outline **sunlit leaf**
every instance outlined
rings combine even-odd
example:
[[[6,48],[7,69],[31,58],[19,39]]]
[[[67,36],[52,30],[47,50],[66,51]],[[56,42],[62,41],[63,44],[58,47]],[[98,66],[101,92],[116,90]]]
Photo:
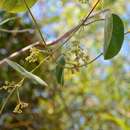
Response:
[[[14,62],[10,60],[6,60],[7,63],[14,69],[18,72],[25,77],[37,82],[38,83],[42,85],[47,86],[47,83],[37,76],[33,74],[32,73],[27,71],[27,70],[15,62]]]
[[[5,10],[9,12],[18,13],[18,12],[22,12],[27,10],[26,6],[24,2],[24,0],[0,0],[0,9]],[[29,7],[31,7],[35,4],[37,0],[26,0],[27,3]]]
[[[114,14],[111,14],[111,13],[107,15],[106,18],[105,23],[104,38],[104,59],[110,59],[118,54],[122,46],[124,38],[124,25],[122,21],[118,15]]]

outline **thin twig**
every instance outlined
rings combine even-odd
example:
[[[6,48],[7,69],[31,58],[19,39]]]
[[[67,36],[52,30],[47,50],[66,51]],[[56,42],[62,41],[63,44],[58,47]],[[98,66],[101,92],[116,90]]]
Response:
[[[103,19],[98,19],[91,21],[87,23],[84,23],[84,27],[85,26],[92,24],[96,22],[104,21],[106,19],[101,18]]]
[[[101,52],[100,54],[96,56],[96,57],[86,64],[84,64],[78,67],[88,66],[88,65],[93,63],[94,62],[100,57],[104,54]]]
[[[85,18],[81,24],[84,24],[86,22],[93,11],[97,6],[101,0],[98,0],[90,11],[86,18]]]
[[[14,30],[9,30],[1,28],[0,27],[0,32],[13,33],[19,33],[32,32],[36,30],[33,29],[26,29],[16,30],[18,29]]]
[[[19,91],[19,87],[17,87],[17,92],[18,104],[22,103],[21,102]]]
[[[43,42],[43,44],[46,48],[46,42],[39,27],[36,20],[33,15],[26,1],[27,0],[23,0],[29,12],[29,13],[31,16],[33,20],[37,30],[38,30],[38,31]]]
[[[90,15],[88,19],[91,19],[95,17],[101,15],[99,14],[103,14],[110,11],[110,9],[106,9],[99,11],[91,15]]]
[[[74,66],[72,67],[66,66],[63,68],[68,69],[72,69],[76,68],[74,67],[79,68],[90,65],[91,64],[101,57],[103,55],[102,51],[100,54],[96,56],[96,57],[87,63],[81,65],[77,65],[77,66],[74,64],[69,64]]]

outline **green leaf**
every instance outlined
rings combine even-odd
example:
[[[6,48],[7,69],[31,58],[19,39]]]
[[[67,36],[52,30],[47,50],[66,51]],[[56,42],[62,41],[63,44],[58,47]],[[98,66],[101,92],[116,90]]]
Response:
[[[119,52],[122,46],[124,39],[124,25],[121,19],[118,15],[111,13],[109,13],[106,17],[105,22],[104,37],[104,59],[110,59],[117,55]]]
[[[60,56],[57,62],[56,71],[56,78],[58,83],[62,85],[64,84],[64,70],[65,64],[65,60],[64,56]]]
[[[5,10],[9,12],[15,13],[22,12],[27,10],[26,6],[24,2],[24,0],[0,0],[0,9]],[[35,4],[37,0],[26,0],[27,3],[29,7],[31,7]]]
[[[14,62],[10,60],[6,60],[7,63],[15,70],[25,77],[37,82],[38,83],[45,86],[48,86],[47,83],[37,76],[33,74],[30,72],[29,72],[24,68],[15,62]]]

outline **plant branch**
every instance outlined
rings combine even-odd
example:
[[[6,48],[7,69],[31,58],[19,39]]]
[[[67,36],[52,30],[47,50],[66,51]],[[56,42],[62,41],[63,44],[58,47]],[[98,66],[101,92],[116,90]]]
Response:
[[[31,32],[35,30],[33,29],[28,29],[16,30],[18,29],[14,30],[9,30],[1,28],[0,27],[0,32],[13,33],[20,33]]]
[[[97,60],[97,59],[103,55],[102,51],[100,54],[96,56],[96,57],[86,64],[84,64],[78,67],[88,66],[87,65],[91,64]]]
[[[38,30],[38,31],[43,42],[44,47],[46,47],[46,42],[39,27],[36,20],[33,15],[26,1],[27,0],[23,0],[29,12],[29,13],[31,16],[33,20],[37,30]]]
[[[75,64],[69,64],[74,66],[73,67],[65,66],[64,68],[68,69],[72,69],[76,68],[74,67],[79,68],[90,65],[91,64],[101,57],[103,54],[103,52],[102,52],[93,59],[87,63],[80,65],[75,66]]]

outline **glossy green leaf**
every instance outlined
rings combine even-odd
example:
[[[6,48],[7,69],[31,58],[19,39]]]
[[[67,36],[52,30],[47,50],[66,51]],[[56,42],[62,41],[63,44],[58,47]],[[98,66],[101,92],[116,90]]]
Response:
[[[122,46],[124,39],[124,25],[121,19],[118,15],[112,13],[111,15],[111,13],[107,15],[105,21],[104,39],[104,59],[110,59],[117,55],[119,52]]]
[[[9,12],[15,13],[22,12],[27,10],[26,6],[24,2],[24,0],[0,0],[0,9],[5,10]],[[31,7],[35,4],[37,0],[26,0],[27,3],[29,7]]]
[[[65,64],[65,60],[64,56],[60,56],[62,57],[59,57],[56,68],[56,78],[58,83],[62,85],[64,84],[64,70]]]
[[[15,62],[14,62],[10,60],[6,60],[7,63],[15,70],[25,77],[37,82],[38,83],[45,86],[48,86],[47,83],[37,76],[33,74],[30,72],[29,72],[24,68]]]

